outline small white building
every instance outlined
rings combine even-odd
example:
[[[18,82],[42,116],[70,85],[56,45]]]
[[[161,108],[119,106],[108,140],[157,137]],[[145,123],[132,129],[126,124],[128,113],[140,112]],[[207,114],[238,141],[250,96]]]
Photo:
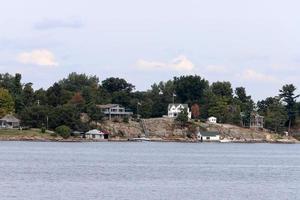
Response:
[[[217,122],[217,118],[212,116],[207,119],[207,120],[209,123],[216,124]]]
[[[217,132],[198,132],[197,137],[198,140],[202,142],[203,141],[220,141],[220,134]]]
[[[191,113],[189,109],[188,104],[169,104],[168,107],[168,117],[173,118],[177,117],[179,113],[180,113],[185,109],[187,109],[188,115],[189,120],[191,117]]]
[[[88,139],[95,139],[99,140],[104,139],[108,139],[108,133],[100,131],[96,129],[92,129],[94,130],[91,130],[85,133],[85,138]]]

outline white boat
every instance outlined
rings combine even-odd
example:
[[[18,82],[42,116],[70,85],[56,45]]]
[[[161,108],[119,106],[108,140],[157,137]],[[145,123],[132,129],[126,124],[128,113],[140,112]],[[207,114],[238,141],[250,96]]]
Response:
[[[232,140],[225,138],[219,141],[222,143],[228,143],[232,142]]]
[[[132,138],[133,141],[152,141],[148,138],[144,137],[139,137],[141,138]]]

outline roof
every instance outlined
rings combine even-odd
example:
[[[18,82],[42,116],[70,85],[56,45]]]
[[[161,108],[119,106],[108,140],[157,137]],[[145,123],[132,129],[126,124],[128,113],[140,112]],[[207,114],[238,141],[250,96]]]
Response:
[[[16,123],[20,122],[20,120],[12,115],[8,114],[9,115],[6,115],[2,118],[0,120],[8,122]]]
[[[212,132],[204,131],[199,133],[204,137],[213,137],[219,135],[221,135],[217,132]]]
[[[185,108],[188,109],[188,104],[184,104],[177,103],[173,104],[169,104],[168,106],[168,110],[173,106],[177,107],[176,108],[181,105]]]
[[[216,117],[212,116],[207,119],[216,119]]]
[[[96,129],[91,129],[93,130],[88,130],[90,131],[86,132],[86,134],[99,135],[103,135],[104,133]]]
[[[93,129],[85,133],[85,134],[100,135],[111,134],[109,132],[104,130],[102,131],[95,129]]]
[[[107,104],[103,105],[97,105],[98,108],[102,108],[103,109],[115,107],[119,106],[119,104]]]

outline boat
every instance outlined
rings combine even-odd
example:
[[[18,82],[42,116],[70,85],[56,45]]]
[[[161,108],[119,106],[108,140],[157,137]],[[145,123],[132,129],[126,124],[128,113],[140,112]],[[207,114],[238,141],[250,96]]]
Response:
[[[144,137],[139,137],[141,138],[133,138],[130,140],[135,141],[152,141],[148,138]]]
[[[228,143],[232,142],[232,140],[225,138],[219,141],[222,143]]]

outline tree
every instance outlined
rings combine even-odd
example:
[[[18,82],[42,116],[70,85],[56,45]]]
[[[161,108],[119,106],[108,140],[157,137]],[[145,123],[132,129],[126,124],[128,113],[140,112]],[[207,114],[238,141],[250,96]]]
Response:
[[[40,128],[44,125],[47,124],[47,117],[49,114],[50,110],[54,109],[45,105],[39,105],[35,104],[35,105],[29,107],[25,107],[21,112],[20,115],[22,123],[23,126],[27,126],[35,128]]]
[[[64,89],[73,92],[78,92],[83,90],[83,88],[87,87],[91,88],[96,89],[99,87],[99,78],[95,76],[89,76],[85,74],[78,74],[75,72],[68,74],[68,77],[60,81],[59,80],[59,85]]]
[[[225,123],[228,122],[229,116],[230,113],[228,111],[229,107],[225,100],[221,97],[218,97],[216,95],[209,105],[209,109],[208,110],[209,116],[213,116],[217,118],[221,123]]]
[[[91,106],[87,109],[87,113],[90,118],[91,121],[101,121],[104,117],[104,115],[100,108],[98,108],[94,103],[93,105],[89,105]]]
[[[188,121],[188,113],[186,108],[184,108],[177,116],[175,120],[180,123],[181,126],[184,126]]]
[[[32,87],[32,83],[26,83],[23,89],[22,93],[22,97],[24,105],[25,106],[31,106],[33,104],[34,98],[34,91]]]
[[[300,95],[295,95],[294,92],[296,91],[296,87],[292,84],[287,84],[283,86],[281,90],[279,90],[280,92],[279,96],[285,103],[285,107],[288,114],[288,131],[290,134],[290,130],[292,123],[295,119],[296,107],[295,108],[296,102],[296,100]]]
[[[174,86],[175,92],[177,96],[176,98],[182,103],[201,102],[203,99],[204,95],[204,91],[207,87],[208,89],[209,84],[207,80],[203,79],[199,76],[195,75],[194,76],[191,75],[187,76],[174,77]]]
[[[116,78],[112,77],[110,78],[108,78],[103,81],[102,82],[102,87],[107,91],[110,93],[119,92],[125,92],[129,93],[136,87],[130,83],[129,83],[124,79],[120,78]]]
[[[63,89],[61,85],[57,83],[54,83],[53,86],[49,87],[46,93],[47,98],[48,100],[48,104],[55,107],[55,106],[62,105],[66,103],[70,100],[73,95],[73,92]]]
[[[196,103],[194,103],[191,108],[192,116],[194,119],[198,119],[200,115],[200,108],[198,104]]]
[[[212,92],[217,96],[224,97],[222,98],[228,102],[226,103],[230,103],[232,101],[233,95],[232,96],[233,91],[231,85],[231,83],[229,82],[218,82],[220,81],[212,83],[211,88]]]
[[[56,133],[65,139],[69,138],[71,134],[71,130],[68,126],[62,125],[60,126],[58,126],[55,130]]]
[[[0,117],[4,117],[3,116],[14,111],[14,101],[8,90],[3,88],[0,88]]]
[[[250,96],[247,95],[244,87],[237,87],[235,90],[234,104],[238,105],[240,109],[240,117],[242,121],[242,125],[245,126],[249,126],[250,124],[251,113],[253,112],[254,108],[254,103]]]
[[[80,92],[76,92],[73,96],[70,101],[71,104],[78,105],[83,105],[85,102]]]
[[[285,123],[288,118],[288,115],[284,107],[281,102],[277,99],[272,99],[275,101],[272,101],[268,106],[265,115],[265,127],[276,132],[280,132],[284,130]]]
[[[48,115],[49,121],[49,127],[50,129],[54,129],[58,126],[62,125],[66,125],[73,129],[74,130],[81,130],[82,124],[82,123],[80,120],[80,112],[74,105],[68,104],[64,104],[66,105],[60,105],[56,107],[53,107],[49,112],[49,117]]]
[[[41,88],[41,89],[36,90],[34,93],[34,97],[33,104],[37,104],[39,103],[41,105],[46,105],[48,100],[47,95],[45,90]]]

